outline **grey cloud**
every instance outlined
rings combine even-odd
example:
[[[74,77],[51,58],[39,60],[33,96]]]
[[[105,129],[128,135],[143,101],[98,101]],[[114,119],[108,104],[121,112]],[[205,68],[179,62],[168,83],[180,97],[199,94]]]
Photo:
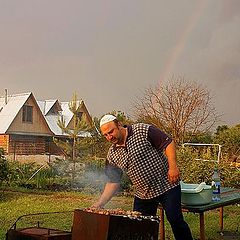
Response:
[[[95,1],[72,0],[67,2],[62,0],[40,1],[23,0],[21,1],[13,0],[0,2],[0,32],[1,36],[0,51],[0,83],[2,87],[0,92],[4,93],[4,88],[8,88],[10,93],[33,91],[38,99],[57,98],[65,101],[71,98],[73,91],[77,91],[79,97],[84,99],[92,115],[99,116],[112,110],[122,110],[130,113],[133,100],[142,90],[150,85],[158,84],[162,73],[166,70],[171,54],[176,54],[177,45],[182,47],[171,68],[169,74],[184,75],[188,79],[196,80],[206,85],[213,93],[216,106],[220,112],[224,114],[223,121],[230,124],[238,124],[240,113],[232,107],[232,103],[240,101],[238,92],[240,91],[239,80],[240,44],[240,0],[205,0],[201,1],[183,0],[179,1],[175,0],[165,1],[154,0],[149,3],[145,0]],[[191,25],[189,32],[185,30]],[[178,43],[182,38],[182,45]],[[191,24],[196,16],[195,23]]]

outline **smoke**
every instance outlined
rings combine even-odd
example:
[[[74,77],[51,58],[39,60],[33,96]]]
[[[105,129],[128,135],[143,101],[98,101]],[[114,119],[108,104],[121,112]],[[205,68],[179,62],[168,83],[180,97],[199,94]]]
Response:
[[[77,191],[82,191],[93,194],[98,193],[102,191],[107,180],[107,178],[104,172],[104,166],[99,167],[101,166],[90,165],[83,162],[79,162],[73,163],[72,161],[64,159],[56,159],[56,161],[49,165],[54,169],[54,170],[56,174],[60,177],[62,184],[69,186],[69,189]],[[73,179],[73,175],[74,177],[74,182]]]
[[[107,180],[107,178],[103,170],[86,170],[82,175],[77,178],[74,185],[78,190],[83,191],[89,193],[98,193],[102,191]]]

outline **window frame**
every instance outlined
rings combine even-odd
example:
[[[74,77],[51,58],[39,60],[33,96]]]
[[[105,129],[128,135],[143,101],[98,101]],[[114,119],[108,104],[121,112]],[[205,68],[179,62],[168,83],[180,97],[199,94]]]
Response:
[[[33,106],[29,105],[24,105],[22,109],[22,122],[25,123],[33,123]]]

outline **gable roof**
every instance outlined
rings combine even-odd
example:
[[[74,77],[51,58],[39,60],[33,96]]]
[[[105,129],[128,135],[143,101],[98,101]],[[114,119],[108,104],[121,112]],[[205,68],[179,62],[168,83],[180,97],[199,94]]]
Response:
[[[48,114],[51,110],[56,109],[56,111],[62,111],[61,106],[61,105],[57,99],[53,99],[55,100],[37,100],[37,102],[41,110],[41,111],[43,114],[44,115]]]
[[[57,100],[45,100],[41,101],[37,101],[42,112],[46,120],[49,127],[54,134],[54,135],[59,136],[63,136],[67,134],[63,134],[62,130],[58,125],[58,121],[59,119],[63,119],[65,121],[65,125],[68,126],[71,121],[73,117],[73,114],[69,108],[69,102],[60,102]],[[83,101],[82,100],[77,102],[78,106],[83,109],[83,112],[88,116],[86,117],[91,118],[85,106]],[[54,106],[60,110],[56,113],[53,113],[50,111]],[[89,133],[83,132],[82,131],[81,136],[89,136]],[[57,103],[58,104],[60,105],[58,107]]]
[[[38,112],[42,118],[44,124],[48,130],[50,135],[52,135],[52,133],[43,115],[35,98],[32,93],[33,92],[27,92],[29,93],[14,94],[10,95],[0,96],[0,134],[6,134],[9,129],[11,125],[14,121],[20,111],[25,104],[30,98],[34,102]]]
[[[69,109],[68,102],[65,102],[61,103],[57,100],[38,100],[37,102],[48,125],[51,130],[54,134],[58,136],[63,135],[62,130],[58,125],[58,120],[61,118],[63,118],[67,126],[69,122],[70,122],[73,116],[73,114]],[[55,105],[57,109],[59,110],[54,113],[53,114],[50,110],[54,108]]]
[[[49,130],[53,135],[59,136],[63,136],[62,130],[57,124],[59,119],[62,118],[65,120],[66,127],[70,123],[73,117],[73,113],[69,110],[69,102],[59,102],[57,99],[53,100],[36,100],[32,93],[28,92],[29,93],[15,94],[4,96],[0,96],[0,134],[5,134],[8,130],[21,109],[31,96],[31,98],[36,104],[38,111],[41,115],[44,120],[44,122]],[[89,114],[83,101],[82,101],[78,101],[78,105],[86,115],[88,119],[92,120]],[[86,132],[83,132],[82,136],[86,136]]]
[[[32,94],[30,91],[29,93],[17,94],[12,95],[8,95],[6,99],[6,96],[0,96],[0,133],[6,133],[6,132],[15,118],[22,107]],[[5,99],[7,100],[7,103],[5,103]]]

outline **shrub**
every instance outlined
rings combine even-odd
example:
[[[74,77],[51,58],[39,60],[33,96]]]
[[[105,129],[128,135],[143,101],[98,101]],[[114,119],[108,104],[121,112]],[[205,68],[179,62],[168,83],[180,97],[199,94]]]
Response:
[[[5,180],[6,182],[8,178],[8,176],[9,168],[8,163],[4,156],[4,151],[1,147],[0,150],[0,188]]]
[[[197,161],[198,156],[198,152],[193,150],[189,148],[185,148],[178,151],[177,152],[178,163],[180,170],[181,174],[181,178],[184,182],[189,183],[198,183],[205,182],[211,185],[213,171],[215,163],[210,161],[200,161],[202,160]],[[234,166],[230,166],[226,159],[221,159],[218,166],[220,174],[221,180],[221,185],[225,187],[239,187],[240,183],[240,170]]]

